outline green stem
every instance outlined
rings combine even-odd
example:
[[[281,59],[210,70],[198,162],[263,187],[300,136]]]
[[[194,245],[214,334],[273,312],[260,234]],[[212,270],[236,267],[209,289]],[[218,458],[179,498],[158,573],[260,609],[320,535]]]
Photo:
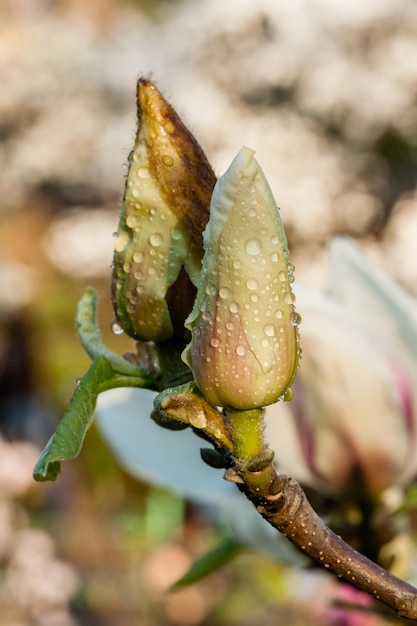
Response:
[[[153,390],[157,391],[158,389],[157,383],[153,379],[147,378],[136,377],[128,376],[120,376],[110,379],[101,381],[98,386],[98,394],[103,392],[114,388],[125,387],[144,388],[149,390]]]
[[[135,378],[147,373],[146,371],[122,357],[113,353],[106,347],[101,338],[97,320],[97,296],[96,291],[90,287],[86,289],[83,296],[78,303],[76,319],[76,326],[80,342],[84,349],[93,361],[98,357],[104,356],[111,365],[114,371],[127,377],[131,376]]]
[[[255,493],[272,489],[274,493],[282,488],[277,478],[273,462],[274,454],[265,443],[263,435],[264,430],[263,409],[244,410],[228,409],[225,413],[225,417],[233,447],[232,455],[234,460],[234,466],[225,478],[234,481],[237,474],[247,487]]]
[[[263,410],[259,409],[245,410],[229,409],[225,412],[231,438],[233,443],[234,455],[237,459],[247,459],[253,457],[261,452],[264,446],[263,437]]]

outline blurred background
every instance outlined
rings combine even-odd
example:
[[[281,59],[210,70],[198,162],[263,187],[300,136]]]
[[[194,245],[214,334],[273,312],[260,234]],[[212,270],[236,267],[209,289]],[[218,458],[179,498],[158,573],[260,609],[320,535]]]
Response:
[[[34,485],[31,476],[33,464],[71,397],[76,381],[90,364],[77,342],[73,321],[77,301],[89,283],[99,289],[100,321],[105,342],[120,354],[130,346],[125,338],[111,334],[112,312],[109,293],[110,263],[127,162],[136,129],[135,84],[140,74],[151,78],[190,126],[220,176],[243,144],[255,149],[282,212],[298,282],[320,287],[327,283],[327,242],[334,233],[353,236],[383,269],[413,294],[417,294],[417,191],[417,5],[411,0],[365,0],[347,5],[337,0],[83,0],[3,0],[0,8],[0,431],[0,622],[6,626],[242,625],[323,623],[322,609],[307,584],[301,603],[291,594],[288,571],[264,556],[250,552],[239,556],[231,566],[193,587],[169,594],[166,590],[219,535],[200,511],[173,494],[133,481],[118,467],[94,428],[89,433],[81,456],[65,466],[56,484]]]

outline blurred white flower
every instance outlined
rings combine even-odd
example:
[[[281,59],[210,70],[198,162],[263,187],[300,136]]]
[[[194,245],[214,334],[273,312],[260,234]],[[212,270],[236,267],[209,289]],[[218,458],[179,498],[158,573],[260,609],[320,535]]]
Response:
[[[31,302],[35,294],[38,283],[36,272],[37,271],[25,264],[16,262],[10,259],[1,258],[0,261],[0,282],[1,286],[0,297],[0,311],[7,314],[14,313]]]
[[[64,610],[68,602],[77,591],[79,583],[78,577],[73,567],[57,559],[54,554],[55,549],[52,538],[40,529],[27,528],[16,533],[9,564],[6,574],[6,588],[15,602],[27,610],[34,618],[47,617],[51,611]]]
[[[95,276],[108,275],[112,257],[111,253],[113,241],[112,239],[115,228],[115,218],[113,212],[102,209],[78,208],[71,211],[53,221],[46,232],[43,242],[44,249],[51,263],[61,271],[75,278],[86,278]]]
[[[291,405],[275,405],[266,411],[268,441],[275,451],[280,466],[303,482],[334,493],[363,490],[374,495],[394,486],[405,486],[417,472],[417,359],[417,303],[379,270],[370,265],[366,258],[347,240],[335,239],[331,247],[332,286],[327,294],[316,294],[300,289],[298,295],[299,308],[303,315],[303,332],[301,340],[303,355]]]
[[[39,455],[39,449],[34,445],[28,442],[23,441],[7,442],[0,438],[0,494],[4,496],[13,497],[20,496],[33,486],[33,466]]]

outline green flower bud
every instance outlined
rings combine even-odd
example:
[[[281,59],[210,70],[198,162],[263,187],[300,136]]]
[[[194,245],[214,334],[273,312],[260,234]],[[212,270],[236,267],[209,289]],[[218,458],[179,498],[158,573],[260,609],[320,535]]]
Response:
[[[248,410],[269,405],[286,395],[297,368],[299,351],[297,326],[300,319],[294,308],[295,298],[291,289],[293,266],[289,259],[286,239],[279,212],[265,177],[251,150],[243,147],[225,174],[218,180],[212,196],[210,220],[204,233],[205,254],[201,279],[194,308],[185,323],[192,333],[192,339],[183,354],[183,358],[189,366],[202,393],[214,405]]]
[[[137,100],[139,124],[134,148],[129,158],[129,168],[115,246],[112,291],[116,319],[125,332],[136,339],[147,341],[162,341],[184,331],[183,323],[191,309],[201,270],[202,246],[202,232],[208,220],[210,197],[216,178],[201,148],[175,112],[150,81],[141,78],[138,83]]]

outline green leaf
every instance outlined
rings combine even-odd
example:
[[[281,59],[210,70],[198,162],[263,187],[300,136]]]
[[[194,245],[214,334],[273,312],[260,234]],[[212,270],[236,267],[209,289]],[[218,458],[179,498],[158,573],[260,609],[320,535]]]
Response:
[[[115,354],[108,349],[102,341],[97,321],[97,295],[94,288],[88,287],[83,296],[78,303],[76,319],[76,327],[81,344],[93,361],[102,355],[110,363],[114,371],[120,374],[137,377],[139,375],[145,376],[149,373],[145,371],[122,357]],[[153,385],[152,379],[149,379],[149,384]]]
[[[156,381],[150,377],[148,372],[113,353],[103,344],[97,324],[96,310],[97,306],[97,297],[94,288],[88,288],[78,305],[76,320],[78,334],[82,345],[93,361],[89,369],[76,389],[70,402],[68,409],[59,423],[55,432],[48,442],[33,471],[34,479],[41,482],[56,479],[61,470],[61,461],[75,458],[80,451],[87,431],[93,420],[98,394],[107,390],[118,387],[147,387],[151,389],[156,387]]]
[[[102,389],[102,384],[115,379],[114,371],[106,358],[101,356],[96,358],[76,389],[66,412],[58,425],[54,434],[50,439],[40,457],[34,469],[33,475],[35,480],[41,482],[56,479],[61,470],[61,461],[75,458],[80,451],[87,431],[92,422],[98,394]],[[116,382],[113,386],[118,386]]]
[[[197,582],[205,578],[212,573],[218,570],[231,561],[242,548],[241,544],[229,535],[221,539],[217,544],[206,553],[194,562],[190,569],[177,581],[172,585],[171,589],[174,590]]]

